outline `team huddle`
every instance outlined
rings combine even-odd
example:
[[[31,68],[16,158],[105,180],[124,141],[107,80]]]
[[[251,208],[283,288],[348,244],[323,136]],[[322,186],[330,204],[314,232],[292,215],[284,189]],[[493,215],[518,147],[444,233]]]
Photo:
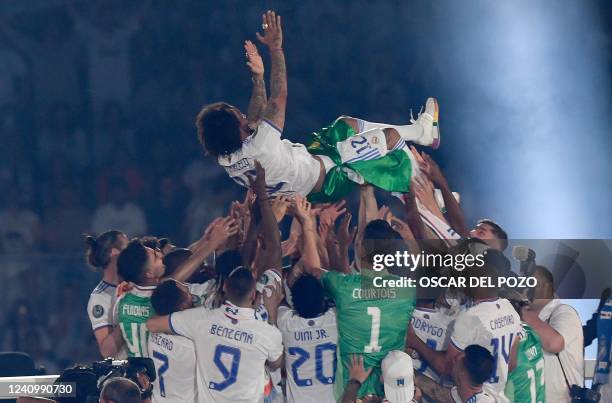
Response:
[[[248,189],[244,200],[232,203],[227,216],[215,219],[196,242],[180,249],[165,239],[150,237],[131,239],[115,229],[87,239],[89,264],[104,269],[104,279],[92,293],[87,309],[103,357],[148,357],[154,360],[157,376],[150,397],[154,402],[408,402],[546,402],[543,342],[524,317],[530,301],[522,292],[492,288],[450,288],[428,291],[407,287],[373,287],[373,276],[395,279],[412,274],[397,267],[373,271],[373,256],[399,251],[484,255],[484,271],[493,277],[510,273],[510,264],[503,254],[508,244],[506,232],[492,220],[482,220],[469,230],[457,199],[435,161],[412,145],[439,147],[438,103],[431,97],[415,121],[405,125],[376,123],[341,115],[331,125],[312,134],[307,146],[281,139],[287,100],[287,83],[280,16],[268,11],[263,17],[263,33],[256,36],[269,50],[271,61],[270,96],[265,89],[263,62],[253,42],[245,42],[247,63],[252,73],[253,91],[247,114],[226,103],[206,105],[196,118],[198,137],[206,153],[214,157],[234,181]],[[398,196],[402,207],[393,212],[377,202],[374,188]],[[343,198],[354,190],[360,193],[356,228]],[[285,218],[291,222],[289,236],[283,240],[278,226]],[[553,287],[542,267],[538,287]],[[413,273],[417,276],[445,272],[441,267]]]

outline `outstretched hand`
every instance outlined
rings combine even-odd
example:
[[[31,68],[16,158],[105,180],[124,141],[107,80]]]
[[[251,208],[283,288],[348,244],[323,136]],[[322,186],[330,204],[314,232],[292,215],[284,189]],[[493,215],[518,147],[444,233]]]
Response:
[[[206,239],[215,250],[222,246],[229,238],[237,234],[239,229],[238,223],[236,219],[232,217],[224,217],[216,220],[211,223],[205,232]]]
[[[257,48],[250,40],[246,40],[244,44],[245,51],[245,55],[247,59],[246,65],[250,68],[253,75],[254,76],[260,79],[263,78],[264,70],[264,64],[261,56],[258,52]]]
[[[446,183],[446,179],[440,168],[436,162],[429,155],[424,152],[421,152],[422,159],[423,159],[427,167],[426,173],[429,180],[438,186],[442,186]]]
[[[350,224],[352,216],[351,212],[346,212],[343,217],[341,221],[340,225],[338,229],[337,239],[339,244],[347,248],[351,245],[357,231],[357,227],[350,228]]]
[[[320,222],[324,222],[330,226],[330,228],[333,226],[337,218],[346,212],[346,203],[345,199],[330,205],[328,205],[321,209],[319,216]]]
[[[308,222],[312,220],[310,213],[311,207],[311,203],[304,197],[300,195],[296,195],[294,201],[293,208],[293,212],[295,217],[303,226],[305,222]]]
[[[366,380],[372,371],[372,367],[366,369],[364,363],[363,355],[350,355],[349,378],[354,379],[362,383]]]
[[[259,41],[267,46],[270,50],[281,49],[282,47],[282,34],[281,19],[280,15],[276,15],[274,11],[269,10],[264,14],[262,16],[262,27],[264,31],[264,35],[263,36],[256,31],[256,35]]]

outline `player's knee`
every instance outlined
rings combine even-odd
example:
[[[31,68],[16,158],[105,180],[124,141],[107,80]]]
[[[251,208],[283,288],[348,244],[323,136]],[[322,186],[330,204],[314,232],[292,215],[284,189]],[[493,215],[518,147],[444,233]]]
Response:
[[[382,130],[384,132],[387,145],[387,147],[389,150],[393,148],[401,138],[398,132],[393,128],[386,128]]]

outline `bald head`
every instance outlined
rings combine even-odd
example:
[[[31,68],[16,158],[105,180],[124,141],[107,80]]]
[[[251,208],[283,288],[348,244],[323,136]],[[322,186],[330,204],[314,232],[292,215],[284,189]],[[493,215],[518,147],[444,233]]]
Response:
[[[142,403],[140,390],[137,384],[129,379],[120,377],[118,378],[113,378],[104,383],[103,389],[100,394],[100,403]]]

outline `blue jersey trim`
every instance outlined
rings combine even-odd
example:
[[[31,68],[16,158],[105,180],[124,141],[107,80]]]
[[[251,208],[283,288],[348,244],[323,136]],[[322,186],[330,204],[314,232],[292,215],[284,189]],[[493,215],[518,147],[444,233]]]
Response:
[[[273,128],[279,132],[279,134],[282,134],[282,130],[269,120],[267,119],[261,119],[268,124]]]

